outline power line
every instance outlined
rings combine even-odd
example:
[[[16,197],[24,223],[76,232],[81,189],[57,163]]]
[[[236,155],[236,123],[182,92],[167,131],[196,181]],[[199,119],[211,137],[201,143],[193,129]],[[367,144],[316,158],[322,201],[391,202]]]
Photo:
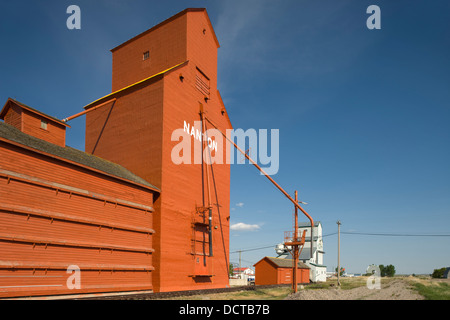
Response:
[[[380,236],[385,236],[406,237],[450,237],[450,234],[410,234],[388,233],[379,233],[357,232],[349,232],[341,231],[341,234],[356,235]],[[277,244],[273,244],[273,245],[248,249],[238,250],[229,253],[232,254],[242,252],[254,251],[259,250],[270,248],[275,248]],[[333,233],[322,235],[322,238],[333,235],[337,235],[337,232],[333,232]]]
[[[322,235],[322,238],[333,235],[337,234],[337,232],[333,232],[335,233],[325,234],[327,235]]]
[[[247,263],[251,265],[254,265],[255,263],[255,262],[244,259],[241,259],[241,261]],[[239,264],[239,262],[235,261],[230,261],[230,263],[231,263],[238,266]]]
[[[349,232],[341,231],[341,234],[358,235],[362,235],[383,236],[394,236],[403,237],[401,236],[408,237],[450,237],[450,234],[409,234],[389,233],[379,233],[359,232]],[[322,236],[322,238],[333,235],[337,234],[337,231],[333,233],[327,234]]]
[[[274,245],[273,245],[262,247],[248,249],[233,251],[234,252],[230,252],[230,254],[234,253],[245,252],[258,250],[270,248],[275,248],[276,244]]]
[[[361,235],[381,236],[389,236],[408,237],[450,237],[450,234],[407,234],[387,233],[373,233],[353,232],[341,232],[342,234]]]

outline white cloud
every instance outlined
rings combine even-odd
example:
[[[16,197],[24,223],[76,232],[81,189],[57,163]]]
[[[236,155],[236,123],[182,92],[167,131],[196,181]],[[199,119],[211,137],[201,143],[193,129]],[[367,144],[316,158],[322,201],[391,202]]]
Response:
[[[249,224],[241,223],[237,223],[230,226],[230,229],[236,231],[255,231],[260,229],[260,226],[256,224]]]
[[[242,208],[244,205],[244,203],[240,202],[235,204],[237,205],[235,206]]]

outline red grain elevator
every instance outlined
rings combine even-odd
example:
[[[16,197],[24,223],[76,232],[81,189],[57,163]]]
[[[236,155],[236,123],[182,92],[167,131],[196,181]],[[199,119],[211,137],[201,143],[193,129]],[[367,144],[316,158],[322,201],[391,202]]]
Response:
[[[201,120],[200,107],[222,132],[233,128],[217,88],[217,52],[219,44],[205,9],[186,9],[148,30],[112,49],[112,93],[86,106],[86,110],[110,102],[86,114],[86,152],[121,165],[160,189],[161,193],[154,201],[153,228],[155,232],[151,240],[154,250],[152,263],[155,269],[152,273],[153,291],[158,292],[228,287],[229,243],[229,222],[230,166],[226,162],[209,165],[202,163],[186,163],[176,164],[172,159],[172,151],[179,141],[172,141],[173,131],[187,126],[199,128],[196,122]],[[210,229],[205,208],[206,194],[211,195],[212,223]],[[187,131],[182,139],[191,142],[193,153],[195,144],[200,142]]]

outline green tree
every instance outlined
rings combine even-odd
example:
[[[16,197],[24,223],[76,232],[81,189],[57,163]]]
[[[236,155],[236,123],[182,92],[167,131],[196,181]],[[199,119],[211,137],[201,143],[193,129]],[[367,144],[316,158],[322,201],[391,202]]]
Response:
[[[393,277],[395,275],[396,271],[394,266],[390,264],[391,265],[386,266],[385,271],[386,276],[391,277]]]
[[[444,268],[436,269],[435,268],[432,274],[432,278],[442,278],[444,273],[446,269],[444,266]]]
[[[229,263],[229,275],[230,277],[233,276],[233,271],[234,267],[232,263]]]
[[[381,264],[379,266],[381,276],[384,277],[392,277],[394,276],[396,271],[394,266],[390,264],[390,265],[385,266]]]
[[[340,274],[338,275],[342,276],[344,274],[345,270],[345,268],[341,267],[340,270]],[[336,266],[335,271],[337,275],[337,271],[338,269]]]
[[[380,271],[380,276],[382,277],[386,276],[385,271],[385,266],[381,264],[378,266]]]

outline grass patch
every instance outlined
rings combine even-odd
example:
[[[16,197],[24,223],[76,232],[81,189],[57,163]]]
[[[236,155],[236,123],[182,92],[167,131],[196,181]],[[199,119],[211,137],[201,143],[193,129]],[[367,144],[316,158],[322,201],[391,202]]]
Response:
[[[367,285],[367,279],[365,278],[361,278],[357,277],[359,278],[353,278],[341,280],[341,289],[346,290],[353,289],[359,287],[363,287]]]
[[[359,287],[366,286],[366,278],[362,278],[358,277],[359,278],[341,278],[340,281],[341,286],[339,287],[343,290],[347,290],[352,289]],[[325,282],[316,283],[310,284],[305,286],[305,289],[324,289],[337,288],[337,279],[329,279]]]
[[[246,291],[239,292],[238,294],[234,295],[233,299],[259,300],[281,300],[288,296],[291,292],[291,287],[277,287],[279,288],[274,288],[258,289]]]
[[[447,283],[439,283],[431,285],[427,285],[420,283],[414,283],[413,288],[417,290],[418,293],[425,297],[426,300],[450,300],[450,285]]]
[[[305,286],[304,285],[304,289],[308,290],[313,289],[327,289],[331,287],[336,285],[336,282],[332,283],[334,284],[323,282],[319,283],[315,283],[309,284]]]
[[[339,287],[343,290],[348,290],[360,287],[364,287],[367,285],[367,281],[368,277],[364,277],[341,278],[340,281],[341,286]],[[327,279],[327,282],[316,283],[305,286],[305,289],[324,289],[337,288],[337,278]],[[381,285],[382,287],[390,284],[390,282],[396,279],[395,277],[381,277]]]
[[[262,296],[266,295],[266,292],[264,290],[260,290],[257,289],[253,290],[249,290],[241,291],[235,294],[236,297],[244,297],[258,296]]]

